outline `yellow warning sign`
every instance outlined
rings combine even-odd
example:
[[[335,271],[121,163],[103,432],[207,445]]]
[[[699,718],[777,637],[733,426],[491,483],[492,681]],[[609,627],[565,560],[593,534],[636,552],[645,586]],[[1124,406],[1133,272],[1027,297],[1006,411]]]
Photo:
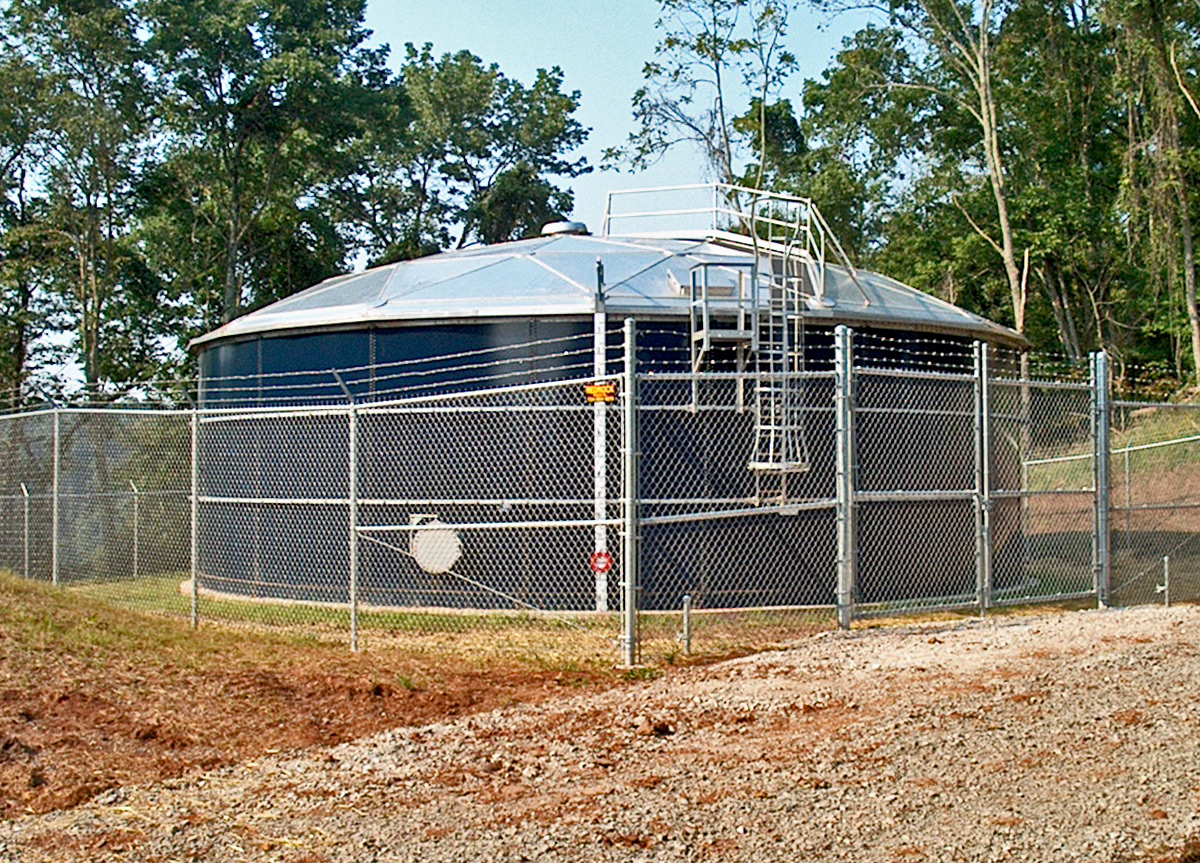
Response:
[[[585,395],[589,404],[602,403],[612,403],[616,401],[617,397],[617,384],[613,381],[599,381],[585,385]]]

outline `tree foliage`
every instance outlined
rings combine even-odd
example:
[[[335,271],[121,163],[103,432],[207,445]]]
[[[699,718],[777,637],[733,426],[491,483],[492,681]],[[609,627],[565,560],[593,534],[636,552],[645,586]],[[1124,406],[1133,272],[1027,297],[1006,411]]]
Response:
[[[396,73],[388,68],[389,48],[370,46],[363,0],[12,0],[0,12],[0,80],[7,95],[0,108],[0,391],[11,401],[37,368],[76,364],[89,385],[161,375],[189,362],[183,348],[190,338],[253,307],[280,298],[364,260],[396,260],[478,241],[489,242],[529,235],[571,208],[571,191],[560,183],[590,169],[572,154],[588,134],[575,117],[580,95],[564,91],[560,69],[542,70],[526,85],[467,52],[435,56],[430,46],[408,48]]]
[[[1180,371],[1200,365],[1200,347],[1192,349],[1196,265],[1190,224],[1195,220],[1200,112],[1188,113],[1187,93],[1198,72],[1196,6],[1159,0],[1108,0],[1099,6],[1073,0],[1013,0],[965,3],[942,0],[910,0],[881,7],[884,21],[852,34],[820,80],[805,82],[802,127],[810,147],[836,150],[839,168],[857,179],[871,214],[859,252],[864,261],[932,292],[1020,328],[1037,347],[1062,351],[1077,359],[1091,349],[1106,348],[1121,361],[1167,361]]]

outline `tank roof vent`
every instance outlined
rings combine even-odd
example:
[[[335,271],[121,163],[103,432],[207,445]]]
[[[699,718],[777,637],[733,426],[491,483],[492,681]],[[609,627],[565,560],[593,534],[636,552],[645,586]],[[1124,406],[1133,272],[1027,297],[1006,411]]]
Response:
[[[541,228],[541,236],[570,235],[586,235],[590,234],[585,223],[573,221],[557,221],[547,223]]]

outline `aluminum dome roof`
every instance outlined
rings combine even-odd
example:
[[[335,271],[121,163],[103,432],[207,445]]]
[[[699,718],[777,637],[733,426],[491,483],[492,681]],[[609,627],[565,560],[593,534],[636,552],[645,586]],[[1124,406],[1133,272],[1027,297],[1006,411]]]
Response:
[[[748,264],[754,254],[737,246],[736,237],[710,231],[689,237],[558,235],[451,251],[335,277],[232,321],[191,342],[193,346],[275,331],[428,321],[539,316],[590,316],[596,309],[596,260],[603,262],[605,281],[602,303],[610,315],[667,318],[688,316],[689,299],[678,285],[689,285],[691,268],[700,263]],[[1023,339],[1014,331],[879,274],[829,265],[826,270],[825,304],[810,303],[806,318],[815,323],[844,323],[946,333],[1020,345]]]

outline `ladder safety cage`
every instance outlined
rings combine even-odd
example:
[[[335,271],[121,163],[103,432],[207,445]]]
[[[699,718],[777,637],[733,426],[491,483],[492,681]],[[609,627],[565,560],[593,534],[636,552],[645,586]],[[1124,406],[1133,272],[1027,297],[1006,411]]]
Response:
[[[786,499],[786,475],[808,470],[809,457],[803,422],[804,316],[807,306],[826,307],[833,305],[826,294],[827,252],[832,248],[869,305],[850,260],[810,199],[730,184],[717,183],[626,190],[609,193],[602,232],[609,236],[616,222],[660,229],[634,233],[657,236],[703,234],[708,242],[750,254],[749,263],[703,262],[692,267],[688,289],[693,408],[697,408],[698,388],[696,377],[712,358],[714,345],[721,344],[734,348],[739,372],[747,369],[747,356],[754,356],[755,420],[753,449],[748,466],[756,475],[759,497]],[[654,196],[669,206],[634,206],[623,211],[613,205],[620,200]],[[728,283],[731,271],[740,269],[732,283]]]

